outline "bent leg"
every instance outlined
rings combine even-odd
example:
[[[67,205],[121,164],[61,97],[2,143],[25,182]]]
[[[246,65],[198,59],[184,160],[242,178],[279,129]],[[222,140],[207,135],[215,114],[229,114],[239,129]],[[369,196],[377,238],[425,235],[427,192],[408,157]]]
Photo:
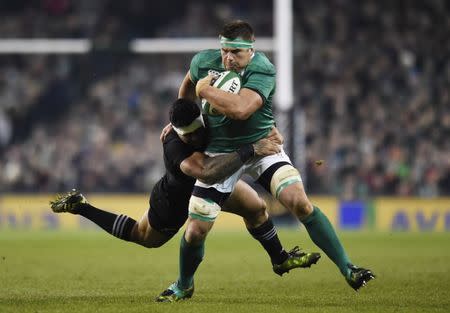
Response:
[[[148,214],[148,209],[145,214],[141,218],[139,222],[135,224],[132,230],[130,240],[131,241],[148,248],[157,248],[162,246],[174,236],[174,233],[170,233],[170,234],[159,231],[153,227],[151,225],[149,221]]]
[[[325,252],[330,259],[337,265],[343,275],[347,278],[350,273],[349,265],[351,262],[344,249],[335,231],[328,218],[322,213],[318,207],[313,206],[307,197],[302,182],[297,182],[286,187],[280,192],[278,200],[294,214],[304,225],[307,230],[312,241]]]
[[[66,212],[83,216],[96,224],[107,232],[122,240],[130,241],[131,232],[136,222],[135,220],[125,215],[117,215],[117,214],[99,209],[90,204],[80,191],[74,190],[61,195],[57,195],[53,201],[49,202],[54,213],[61,213]]]
[[[110,234],[120,239],[127,241],[132,241],[131,237],[131,233],[133,229],[137,224],[135,220],[127,215],[121,214],[120,215],[110,212],[99,209],[87,203],[85,204],[80,204],[77,208],[76,213],[90,220],[99,226],[104,230]]]
[[[255,228],[266,222],[269,218],[265,201],[261,198],[259,196],[256,191],[243,181],[239,180],[236,184],[234,190],[230,196],[226,201],[223,210],[237,215],[242,216],[247,228]]]
[[[249,232],[255,239],[259,241],[270,257],[272,264],[280,264],[287,260],[289,256],[287,252],[283,248],[278,236],[276,229],[268,215],[265,201],[259,197],[256,191],[243,181],[241,179],[236,185],[233,192],[224,204],[224,211],[225,211],[242,216]]]
[[[309,267],[320,259],[320,254],[316,253],[305,253],[301,251],[296,247],[288,252],[285,251],[279,239],[276,229],[268,215],[265,201],[259,197],[255,190],[243,181],[239,181],[236,185],[235,189],[225,204],[227,206],[225,210],[239,215],[243,217],[249,232],[255,239],[259,241],[270,257],[273,271],[280,276],[294,268],[302,268]]]

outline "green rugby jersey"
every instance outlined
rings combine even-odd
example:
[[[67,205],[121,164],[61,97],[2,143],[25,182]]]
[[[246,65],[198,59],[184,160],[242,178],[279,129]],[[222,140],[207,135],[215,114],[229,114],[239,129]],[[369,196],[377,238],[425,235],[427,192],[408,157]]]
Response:
[[[248,120],[234,120],[222,115],[208,115],[208,120],[211,137],[211,141],[207,149],[210,152],[232,152],[236,150],[244,144],[253,143],[266,136],[274,124],[274,120],[272,110],[272,99],[275,92],[275,67],[262,52],[256,52],[249,64],[241,74],[241,88],[248,88],[260,94],[263,100],[263,104]],[[195,85],[200,79],[208,75],[208,71],[212,70],[219,72],[225,71],[222,63],[221,54],[219,49],[213,50],[205,50],[200,52],[193,57],[190,67],[190,76]]]

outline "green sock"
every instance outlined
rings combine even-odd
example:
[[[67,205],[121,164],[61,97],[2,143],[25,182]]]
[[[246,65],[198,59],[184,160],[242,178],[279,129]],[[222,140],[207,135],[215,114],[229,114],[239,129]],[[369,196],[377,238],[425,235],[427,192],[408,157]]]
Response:
[[[338,267],[343,275],[347,277],[350,271],[347,265],[351,262],[337,236],[334,229],[329,220],[320,210],[318,207],[314,206],[314,209],[312,213],[301,221],[304,225],[308,232],[310,237],[315,244],[324,251],[327,255]]]
[[[180,243],[180,254],[179,265],[180,275],[178,281],[178,287],[182,289],[190,288],[193,284],[194,275],[200,263],[202,262],[204,254],[204,241],[199,245],[194,246],[185,241],[184,233]]]

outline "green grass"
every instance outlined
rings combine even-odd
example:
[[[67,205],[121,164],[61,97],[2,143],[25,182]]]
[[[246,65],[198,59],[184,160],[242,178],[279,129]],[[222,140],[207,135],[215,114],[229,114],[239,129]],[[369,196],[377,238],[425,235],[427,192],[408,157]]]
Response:
[[[354,262],[371,268],[379,277],[357,293],[347,285],[335,266],[325,256],[311,269],[295,270],[281,278],[272,272],[268,259],[260,246],[245,232],[213,232],[207,243],[205,260],[200,267],[196,280],[196,291],[192,300],[173,304],[156,303],[152,300],[176,278],[178,270],[178,246],[180,234],[162,248],[150,250],[128,243],[122,242],[101,232],[74,233],[60,232],[25,232],[19,233],[3,231],[0,235],[0,312],[194,312],[198,313],[245,312],[450,312],[450,234],[402,234],[345,233],[340,236]],[[288,249],[298,244],[309,250],[315,249],[305,231],[280,231],[280,237]]]

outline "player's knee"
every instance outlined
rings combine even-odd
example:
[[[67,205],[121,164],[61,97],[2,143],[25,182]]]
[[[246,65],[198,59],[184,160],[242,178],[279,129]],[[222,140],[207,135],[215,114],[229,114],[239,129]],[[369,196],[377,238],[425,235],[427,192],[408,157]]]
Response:
[[[267,217],[267,204],[264,199],[260,199],[259,209],[255,211],[255,216],[259,218],[263,218]]]
[[[144,230],[140,228],[135,225],[132,231],[131,241],[136,243],[147,248],[153,248],[155,247],[153,243],[147,240],[146,235],[146,230]]]
[[[148,227],[145,226],[141,224],[136,223],[133,228],[132,231],[130,240],[144,247],[149,248],[157,248],[163,245],[164,242],[159,242],[151,239],[148,233]]]
[[[141,236],[140,238],[141,242],[140,240],[139,244],[147,248],[158,248],[164,245],[171,237],[172,236],[160,235],[162,234],[155,235],[154,231],[149,233],[148,232]]]
[[[144,238],[145,234],[145,230],[142,230],[142,229],[137,222],[133,227],[131,233],[130,237],[130,241],[138,243],[142,242]]]
[[[144,241],[143,243],[142,241],[142,245],[147,248],[158,248],[162,246],[165,242],[148,241]]]
[[[185,240],[190,244],[196,244],[200,243],[205,240],[208,233],[208,230],[201,227],[199,227],[191,226],[186,229],[185,234]]]
[[[312,213],[313,209],[313,205],[312,204],[306,196],[301,194],[296,193],[292,193],[284,198],[283,204],[288,208],[299,218],[302,218],[307,216]]]
[[[158,248],[162,246],[165,242],[166,241],[162,241],[160,238],[156,238],[147,232],[143,232],[145,233],[141,233],[139,240],[140,240],[139,244],[147,248]]]
[[[205,240],[208,232],[207,231],[200,228],[191,228],[187,230],[186,229],[185,238],[188,243],[195,243],[200,242]]]
[[[244,220],[247,227],[252,228],[258,227],[260,225],[264,223],[268,219],[267,206],[266,202],[262,199],[260,199],[260,204],[257,209],[244,215]]]

